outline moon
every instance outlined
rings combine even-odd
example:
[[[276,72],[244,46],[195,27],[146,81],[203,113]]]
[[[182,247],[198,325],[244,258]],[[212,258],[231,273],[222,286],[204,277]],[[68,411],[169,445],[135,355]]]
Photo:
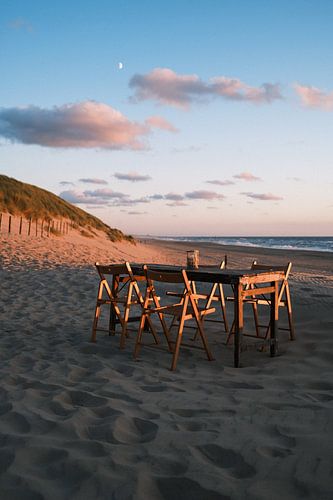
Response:
[[[123,64],[124,63],[120,62],[118,64],[118,69],[121,70],[123,69]]]

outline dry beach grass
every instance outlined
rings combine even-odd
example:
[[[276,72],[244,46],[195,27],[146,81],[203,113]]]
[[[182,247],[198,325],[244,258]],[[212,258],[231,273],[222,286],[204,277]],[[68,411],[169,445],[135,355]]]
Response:
[[[332,317],[333,291],[332,254],[313,252],[287,252],[199,244],[201,262],[216,263],[226,252],[230,267],[249,267],[253,258],[278,264],[293,260],[294,266],[291,282],[297,340],[289,343],[286,333],[280,333],[280,356],[271,359],[267,353],[250,350],[242,354],[242,369],[233,369],[232,347],[224,346],[224,337],[216,326],[207,328],[208,335],[216,360],[209,363],[200,351],[182,350],[176,373],[169,372],[169,354],[151,349],[143,349],[138,362],[132,359],[133,335],[122,352],[118,347],[118,339],[99,333],[96,345],[89,342],[97,283],[94,261],[114,262],[122,260],[155,262],[184,263],[187,243],[146,241],[135,245],[128,242],[111,243],[102,235],[92,240],[74,233],[60,238],[31,238],[1,235],[0,368],[0,497],[30,499],[90,499],[101,498],[128,499],[263,499],[331,498],[333,483],[331,443],[333,427],[333,356]]]

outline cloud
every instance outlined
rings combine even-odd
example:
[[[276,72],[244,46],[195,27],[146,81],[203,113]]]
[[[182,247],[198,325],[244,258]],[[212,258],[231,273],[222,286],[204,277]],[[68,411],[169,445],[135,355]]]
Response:
[[[215,199],[222,200],[226,197],[224,195],[216,193],[217,192],[211,191],[201,190],[197,190],[195,191],[189,192],[185,194],[186,198],[193,199],[201,199],[210,200]]]
[[[166,205],[171,207],[188,206],[188,204],[183,201],[177,200],[171,203],[167,203]]]
[[[120,192],[116,192],[111,189],[107,188],[101,188],[103,189],[99,189],[91,191],[84,191],[84,195],[86,196],[95,197],[106,200],[115,198],[120,199],[127,198],[128,196],[129,195]]]
[[[64,191],[59,194],[60,197],[69,202],[73,204],[100,205],[107,205],[117,203],[121,201],[127,200],[128,196],[127,194],[116,192],[110,189],[99,189],[92,191],[88,191],[81,192],[73,190]]]
[[[72,190],[67,190],[69,191],[64,191],[59,194],[59,197],[70,203],[75,204],[98,205],[99,205],[103,204],[103,200],[87,196],[83,193]]]
[[[167,200],[176,201],[182,201],[184,198],[184,196],[182,195],[170,192],[171,193],[165,194],[163,198]]]
[[[161,200],[165,197],[163,195],[159,194],[152,194],[154,195],[150,195],[149,198],[152,200]]]
[[[148,181],[152,178],[148,175],[143,175],[136,172],[130,172],[126,174],[116,172],[113,176],[120,180],[124,180],[132,182]]]
[[[262,179],[253,175],[252,173],[248,172],[242,172],[242,173],[232,176],[237,179],[244,180],[248,182],[261,181]]]
[[[67,181],[60,181],[59,184],[63,186],[74,186],[75,184],[73,182]]]
[[[251,192],[242,192],[241,194],[253,199],[261,200],[266,201],[276,201],[281,200],[284,198],[270,193],[264,193],[260,194]]]
[[[128,211],[127,214],[130,215],[145,215],[149,213],[147,212],[131,211],[130,211]]]
[[[106,185],[108,184],[106,180],[95,178],[83,178],[79,179],[79,182],[85,183],[96,184],[102,185]]]
[[[235,184],[236,183],[230,180],[207,180],[206,183],[222,186],[231,185]]]
[[[152,127],[146,123],[142,124],[131,121],[109,105],[92,101],[86,101],[75,104],[67,104],[49,109],[45,109],[35,106],[31,106],[19,108],[0,108],[0,135],[13,142],[18,142],[26,144],[36,144],[42,146],[58,148],[101,148],[115,150],[138,150],[145,149],[146,145],[142,142],[142,138],[151,132]]]
[[[144,121],[149,126],[153,128],[157,128],[175,133],[176,132],[178,132],[178,129],[172,125],[172,124],[162,117],[158,116],[152,116]]]
[[[315,87],[296,84],[294,86],[296,92],[301,99],[302,103],[305,107],[322,109],[328,111],[333,111],[333,91],[328,93],[325,92]]]
[[[130,79],[129,86],[134,89],[135,93],[132,99],[134,102],[146,100],[154,100],[160,103],[182,108],[188,108],[191,103],[206,101],[209,99],[219,97],[230,100],[245,101],[256,103],[269,103],[274,100],[282,98],[278,84],[265,83],[258,87],[252,87],[244,83],[237,79],[220,76],[212,78],[207,82],[203,81],[196,74],[188,75],[180,75],[167,68],[156,68],[146,75],[136,74]]]

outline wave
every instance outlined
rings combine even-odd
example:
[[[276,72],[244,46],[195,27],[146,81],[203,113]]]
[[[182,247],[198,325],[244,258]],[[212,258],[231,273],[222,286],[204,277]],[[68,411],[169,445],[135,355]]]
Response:
[[[302,250],[326,252],[333,252],[333,237],[237,237],[239,236],[231,237],[214,236],[209,237],[203,236],[161,236],[154,238],[175,241],[204,242],[225,245],[231,245],[247,247],[251,247],[272,248],[286,250]]]

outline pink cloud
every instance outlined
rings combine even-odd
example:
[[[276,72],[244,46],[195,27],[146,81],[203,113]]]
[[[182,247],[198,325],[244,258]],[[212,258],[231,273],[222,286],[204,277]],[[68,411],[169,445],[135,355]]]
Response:
[[[172,202],[171,203],[167,203],[166,205],[171,207],[175,207],[188,206],[188,204],[182,201],[177,201],[179,200]]]
[[[236,184],[232,181],[228,180],[209,180],[205,182],[207,183],[217,185],[223,186]]]
[[[80,177],[79,182],[91,184],[103,185],[107,185],[108,184],[106,180],[95,178],[81,178]]]
[[[248,172],[242,172],[242,173],[234,175],[233,177],[237,179],[244,180],[248,182],[261,181],[262,179],[253,175],[252,173]]]
[[[115,172],[114,177],[120,180],[124,180],[132,182],[148,181],[152,178],[148,175],[143,175],[136,172],[123,173]]]
[[[145,120],[147,125],[153,128],[157,128],[168,131],[173,132],[178,132],[178,129],[172,125],[172,124],[162,117],[158,116],[152,116]]]
[[[225,198],[224,195],[216,193],[217,192],[211,191],[201,190],[197,190],[195,191],[189,192],[185,194],[186,198],[193,199],[201,199],[208,200],[217,199],[222,200]]]
[[[155,100],[163,104],[184,108],[188,108],[191,103],[206,100],[209,98],[220,97],[231,100],[246,101],[257,103],[268,103],[274,100],[282,98],[278,84],[265,83],[258,87],[252,87],[244,83],[237,79],[222,76],[211,78],[207,83],[194,74],[190,75],[180,75],[167,68],[156,68],[146,75],[137,74],[132,77],[129,83],[130,87],[135,90],[134,101],[151,100]]]
[[[316,108],[320,108],[324,110],[329,111],[333,110],[333,92],[326,93],[318,88],[310,86],[304,86],[299,84],[295,84],[294,87],[296,92],[301,99],[302,102],[305,107]]]
[[[244,192],[240,194],[242,194],[250,198],[259,200],[268,201],[278,201],[283,199],[284,198],[270,193],[262,193],[262,194],[250,192]]]
[[[184,196],[176,193],[171,192],[165,195],[164,194],[164,199],[174,201],[182,201],[184,198]]]
[[[146,148],[142,138],[151,132],[151,125],[146,123],[142,124],[131,121],[109,105],[92,101],[86,101],[75,104],[69,104],[49,109],[44,109],[34,106],[19,108],[0,109],[0,135],[14,142],[58,148],[101,148],[117,150],[125,149],[138,150]],[[160,119],[160,129],[163,124],[162,119]],[[164,122],[165,129],[168,122]]]

